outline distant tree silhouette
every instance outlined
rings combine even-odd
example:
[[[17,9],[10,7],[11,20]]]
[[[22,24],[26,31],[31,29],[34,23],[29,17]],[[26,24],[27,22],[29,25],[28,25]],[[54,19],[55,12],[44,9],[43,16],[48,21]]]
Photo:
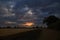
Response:
[[[15,25],[14,28],[17,28]]]
[[[51,24],[54,23],[60,19],[52,15],[48,17],[43,20],[43,23],[47,23],[45,24],[49,25]]]
[[[1,26],[0,28],[1,30]]]
[[[38,28],[38,26],[35,27]]]
[[[12,28],[9,26],[7,26],[7,28]]]
[[[46,23],[48,27],[48,28],[52,28],[53,30],[53,28],[60,29],[60,19],[56,17],[53,15],[50,16],[46,18],[44,18],[43,23]]]

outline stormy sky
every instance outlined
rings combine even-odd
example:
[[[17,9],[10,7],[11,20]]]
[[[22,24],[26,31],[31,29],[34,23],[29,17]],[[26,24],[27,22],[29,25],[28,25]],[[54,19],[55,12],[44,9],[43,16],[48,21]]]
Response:
[[[7,25],[7,21],[8,23],[12,23],[14,25],[23,24],[21,23],[28,22],[33,22],[38,25],[38,24],[42,24],[43,18],[51,15],[55,15],[56,17],[60,17],[60,0],[0,0],[0,25]]]

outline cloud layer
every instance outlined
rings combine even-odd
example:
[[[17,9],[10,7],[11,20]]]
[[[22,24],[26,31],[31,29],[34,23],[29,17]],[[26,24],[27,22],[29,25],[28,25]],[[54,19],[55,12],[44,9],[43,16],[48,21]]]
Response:
[[[60,16],[60,0],[0,0],[0,20],[1,22],[4,21],[4,22],[7,21],[16,22],[16,24],[20,24],[26,22],[34,22],[36,24],[41,24],[43,20],[43,18],[50,15],[54,15],[58,17],[60,17],[59,14]],[[1,24],[1,23],[0,23],[0,24]]]

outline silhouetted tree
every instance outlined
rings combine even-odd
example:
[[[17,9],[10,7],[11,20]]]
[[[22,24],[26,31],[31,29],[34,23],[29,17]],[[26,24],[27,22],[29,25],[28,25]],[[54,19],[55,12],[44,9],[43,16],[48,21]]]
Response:
[[[35,27],[38,28],[38,26]]]
[[[9,26],[7,26],[7,28],[12,28]]]
[[[17,28],[15,25],[14,28]]]
[[[56,17],[53,15],[50,16],[46,18],[44,18],[43,23],[46,23],[48,27],[49,28],[53,28],[57,29],[55,28],[60,29],[60,19]],[[59,21],[59,22],[58,23],[58,21]]]
[[[1,28],[1,27],[0,26],[0,28]]]

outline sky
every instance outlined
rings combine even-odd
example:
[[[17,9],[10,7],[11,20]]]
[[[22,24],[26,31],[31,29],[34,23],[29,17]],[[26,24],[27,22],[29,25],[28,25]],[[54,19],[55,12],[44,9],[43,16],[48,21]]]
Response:
[[[38,25],[42,24],[44,17],[50,16],[51,15],[55,15],[55,16],[60,18],[60,0],[0,0],[0,26],[3,26],[4,24],[4,26],[9,24],[10,25],[11,23],[12,27],[14,24],[14,26],[22,24],[26,22],[31,22],[37,25]]]

